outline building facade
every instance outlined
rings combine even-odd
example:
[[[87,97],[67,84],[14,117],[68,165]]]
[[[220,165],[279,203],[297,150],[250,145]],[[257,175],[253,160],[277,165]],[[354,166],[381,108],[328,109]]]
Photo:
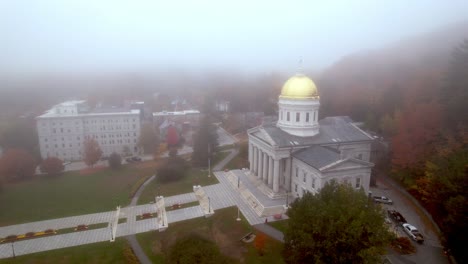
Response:
[[[138,143],[138,139],[140,135],[140,110],[136,109],[120,109],[116,108],[104,109],[95,109],[91,110],[85,101],[68,101],[55,106],[36,118],[41,158],[56,157],[66,161],[83,160],[83,144],[84,140],[91,138],[95,139],[103,152],[102,156],[107,157],[114,152],[125,155],[137,154],[139,152]]]
[[[300,197],[306,192],[317,193],[328,181],[335,180],[341,183],[351,184],[357,189],[363,188],[367,193],[369,189],[371,169],[373,165],[370,161],[371,145],[373,138],[353,124],[352,120],[348,117],[329,117],[319,120],[319,96],[316,86],[312,80],[301,74],[297,74],[289,79],[283,86],[278,104],[279,109],[277,122],[265,122],[260,126],[248,130],[250,173],[262,181],[265,186],[262,188],[270,198],[281,198],[291,193],[293,197]]]

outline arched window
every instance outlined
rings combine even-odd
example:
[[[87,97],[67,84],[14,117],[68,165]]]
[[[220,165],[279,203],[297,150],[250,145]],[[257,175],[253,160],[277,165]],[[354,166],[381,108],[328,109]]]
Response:
[[[290,121],[290,112],[287,112],[287,121]]]
[[[300,120],[300,114],[298,111],[296,114],[296,122],[299,122]]]
[[[309,112],[307,112],[306,115],[306,122],[309,122]]]

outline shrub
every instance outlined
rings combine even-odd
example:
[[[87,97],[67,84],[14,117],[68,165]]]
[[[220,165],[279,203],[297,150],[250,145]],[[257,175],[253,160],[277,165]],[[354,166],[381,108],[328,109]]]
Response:
[[[170,263],[211,263],[215,264],[222,263],[230,263],[229,259],[221,254],[216,244],[212,242],[195,235],[189,235],[188,237],[178,240],[171,248],[169,253],[169,257]]]
[[[112,153],[109,157],[108,161],[109,167],[113,169],[117,169],[121,168],[122,163],[122,159],[120,155],[116,153]]]
[[[187,163],[185,160],[179,157],[172,157],[168,159],[167,163],[160,167],[157,172],[157,180],[162,183],[170,182],[179,180],[186,176],[187,168],[188,168]]]
[[[43,161],[40,166],[40,171],[43,173],[45,173],[50,176],[58,176],[64,169],[63,161],[58,158],[54,157],[49,157],[44,160]]]

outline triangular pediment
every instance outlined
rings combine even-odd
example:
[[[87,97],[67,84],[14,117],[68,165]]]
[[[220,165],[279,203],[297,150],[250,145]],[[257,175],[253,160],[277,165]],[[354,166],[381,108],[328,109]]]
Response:
[[[248,132],[249,134],[258,138],[270,145],[272,146],[276,145],[276,143],[272,138],[263,128],[264,127],[259,126],[251,129]]]

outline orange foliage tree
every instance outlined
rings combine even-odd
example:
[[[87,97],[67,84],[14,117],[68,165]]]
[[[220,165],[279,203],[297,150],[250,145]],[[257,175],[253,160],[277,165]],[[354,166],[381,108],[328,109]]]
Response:
[[[3,179],[12,181],[15,180],[21,180],[25,179],[30,178],[35,174],[36,163],[32,155],[23,149],[8,149],[0,159],[0,174]]]
[[[84,140],[84,160],[87,166],[92,166],[97,163],[97,162],[100,158],[102,154],[102,151],[97,141],[91,138]]]

